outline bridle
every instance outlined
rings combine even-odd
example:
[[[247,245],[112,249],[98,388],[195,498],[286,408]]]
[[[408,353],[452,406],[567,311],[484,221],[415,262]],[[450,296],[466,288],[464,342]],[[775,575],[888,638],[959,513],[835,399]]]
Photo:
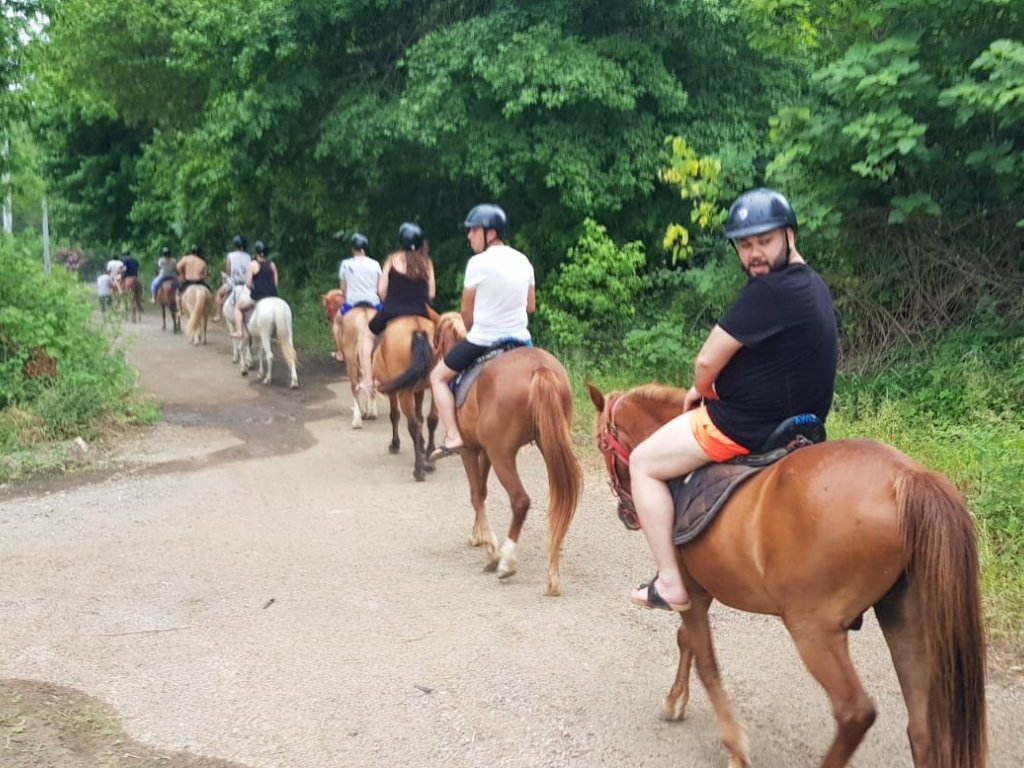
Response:
[[[607,418],[597,437],[597,446],[605,461],[609,476],[609,483],[618,500],[617,515],[622,522],[629,530],[638,530],[641,526],[638,518],[629,484],[629,463],[630,451],[618,440],[618,429],[614,422],[615,412],[625,395],[617,394],[610,397],[606,404]],[[623,468],[626,481],[623,481]]]

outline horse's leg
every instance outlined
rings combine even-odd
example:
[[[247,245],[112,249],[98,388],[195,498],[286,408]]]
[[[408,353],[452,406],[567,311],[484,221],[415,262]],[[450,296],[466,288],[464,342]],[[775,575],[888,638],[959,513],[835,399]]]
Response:
[[[460,454],[470,487],[470,496],[475,515],[473,527],[468,542],[471,546],[485,546],[486,555],[485,572],[493,572],[497,569],[499,562],[497,538],[490,526],[486,512],[487,480],[491,467],[490,461],[484,450],[464,447]]]
[[[928,694],[931,678],[928,662],[927,644],[923,635],[919,603],[903,577],[892,590],[875,605],[875,612],[892,657],[908,712],[908,734],[915,768],[925,768],[934,764],[933,742],[928,725]]]
[[[399,397],[403,402],[403,409],[406,413],[408,429],[414,450],[414,478],[418,481],[425,481],[425,466],[426,454],[423,433],[423,424],[422,407],[424,396],[423,392],[412,394],[404,391]]]
[[[400,441],[398,427],[402,414],[398,404],[398,396],[394,393],[389,393],[390,415],[389,413],[392,430],[392,439],[389,445],[389,452],[396,455],[400,449]]]
[[[530,499],[526,492],[518,473],[516,463],[516,454],[518,447],[503,446],[505,450],[496,451],[492,449],[488,452],[498,454],[491,457],[495,473],[508,495],[512,513],[512,518],[506,539],[500,550],[501,557],[497,570],[499,578],[508,578],[516,573],[518,540],[530,505]]]
[[[680,656],[676,679],[669,693],[661,705],[662,716],[667,719],[678,720],[684,717],[689,692],[688,679],[691,660],[695,662],[698,674],[714,710],[718,727],[720,742],[729,754],[728,768],[751,768],[747,738],[741,727],[735,719],[722,683],[714,649],[708,617],[711,597],[688,581],[687,585],[691,598],[691,609],[683,615],[683,624],[677,634]]]
[[[262,357],[266,362],[266,371],[265,376],[262,380],[263,384],[267,385],[271,384],[272,378],[272,367],[274,357],[271,344],[271,333],[268,329],[268,332],[261,334],[260,342],[262,351]]]
[[[426,422],[427,426],[427,437],[426,454],[428,457],[435,451],[435,441],[436,431],[439,421],[437,404],[434,399],[433,394],[431,394],[431,403]],[[435,468],[434,462],[428,460],[427,469],[432,472]]]
[[[848,652],[848,631],[822,612],[813,616],[801,617],[797,620],[787,617],[786,624],[806,667],[822,686],[830,700],[837,726],[836,736],[821,764],[821,768],[840,768],[845,767],[877,715],[874,705],[859,682]]]

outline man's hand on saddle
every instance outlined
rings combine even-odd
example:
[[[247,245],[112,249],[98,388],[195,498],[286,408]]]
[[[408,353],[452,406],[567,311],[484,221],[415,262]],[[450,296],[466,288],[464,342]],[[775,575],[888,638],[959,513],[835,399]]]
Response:
[[[691,387],[687,392],[684,399],[684,412],[687,412],[696,408],[702,403],[702,397],[695,387]]]

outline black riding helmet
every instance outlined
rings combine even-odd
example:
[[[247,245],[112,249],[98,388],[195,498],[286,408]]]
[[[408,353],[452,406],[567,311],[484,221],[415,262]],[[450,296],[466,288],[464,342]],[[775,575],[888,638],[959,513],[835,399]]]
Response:
[[[269,252],[269,248],[262,240],[256,240],[254,247],[254,253],[258,255],[262,255],[266,256]]]
[[[795,214],[788,200],[778,191],[768,188],[759,188],[744,193],[737,198],[730,208],[725,226],[725,236],[735,244],[735,240],[777,229],[789,227],[797,232],[797,223]]]
[[[247,240],[244,236],[236,235],[233,240],[233,245],[236,249],[245,250],[247,246]]]
[[[506,215],[502,208],[493,204],[481,204],[476,206],[468,213],[464,222],[464,228],[469,229],[476,227],[481,227],[485,230],[494,229],[497,233],[498,238],[504,241],[507,236],[509,223]]]
[[[202,257],[202,251],[201,247],[197,244],[192,244],[189,250],[189,253],[198,257]]]
[[[358,250],[367,250],[369,243],[367,237],[360,233],[355,233],[350,240],[351,248]]]
[[[399,240],[403,249],[408,250],[418,250],[423,247],[424,237],[422,230],[416,223],[406,222],[399,227]]]
[[[161,248],[160,255],[163,257],[169,256],[171,255],[171,251],[169,247],[165,246]]]

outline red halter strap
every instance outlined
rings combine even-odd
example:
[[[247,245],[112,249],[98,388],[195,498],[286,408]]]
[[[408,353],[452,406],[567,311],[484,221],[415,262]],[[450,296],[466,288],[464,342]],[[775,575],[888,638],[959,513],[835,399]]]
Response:
[[[629,485],[628,474],[630,451],[618,439],[617,434],[618,430],[614,422],[615,411],[624,398],[623,394],[610,397],[606,405],[608,416],[597,438],[597,445],[605,461],[609,476],[609,483],[618,500],[618,516],[625,526],[631,530],[638,530],[641,526],[635,510],[635,506]],[[627,480],[623,482],[620,467],[624,467]]]

